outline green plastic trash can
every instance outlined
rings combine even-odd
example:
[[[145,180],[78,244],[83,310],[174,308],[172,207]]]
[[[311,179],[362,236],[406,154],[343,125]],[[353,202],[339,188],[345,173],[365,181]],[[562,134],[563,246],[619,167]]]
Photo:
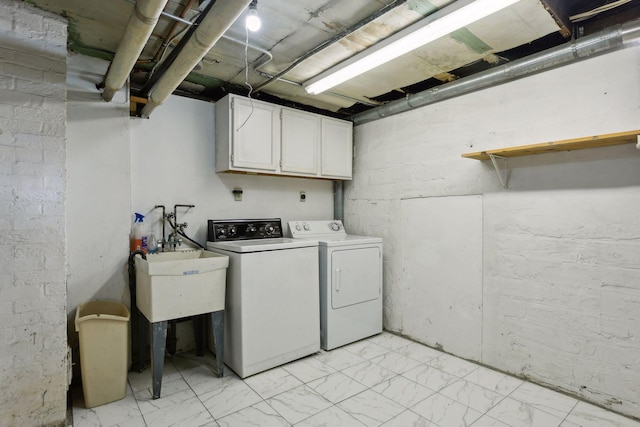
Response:
[[[81,372],[85,407],[90,408],[125,398],[128,367],[129,341],[128,325],[130,317],[130,313],[126,306],[120,303],[111,301],[89,301],[77,307],[75,322],[75,327],[79,335]]]

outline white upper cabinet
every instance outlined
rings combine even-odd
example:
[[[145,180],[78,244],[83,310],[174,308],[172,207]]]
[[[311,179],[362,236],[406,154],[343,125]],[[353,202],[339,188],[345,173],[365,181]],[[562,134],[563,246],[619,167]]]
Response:
[[[297,110],[282,108],[281,113],[281,171],[284,173],[291,173],[311,175],[316,175],[318,172],[320,140],[320,116],[313,114]]]
[[[215,107],[216,151],[216,172],[237,172],[333,179],[352,179],[352,123],[319,115],[233,95],[228,95],[217,102]]]
[[[279,145],[280,133],[279,110],[271,104],[246,98],[231,96],[226,96],[215,104],[216,162],[216,171],[220,172],[227,171],[262,173],[276,173],[279,168]]]
[[[325,117],[322,117],[321,124],[321,167],[320,174],[324,177],[331,177],[343,179],[352,179],[352,133],[353,135],[352,123]]]

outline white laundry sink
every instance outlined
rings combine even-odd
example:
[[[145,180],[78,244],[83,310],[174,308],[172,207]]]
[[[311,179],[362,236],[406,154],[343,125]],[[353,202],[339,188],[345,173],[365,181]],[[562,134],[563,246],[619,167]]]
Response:
[[[225,306],[226,272],[229,261],[228,256],[202,250],[191,250],[148,254],[146,261],[139,255],[135,256],[136,275],[136,295],[138,308],[151,323],[223,310]]]

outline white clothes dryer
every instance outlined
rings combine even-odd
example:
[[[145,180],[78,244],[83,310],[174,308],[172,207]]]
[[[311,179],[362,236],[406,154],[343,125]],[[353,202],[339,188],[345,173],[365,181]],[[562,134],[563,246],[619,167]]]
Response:
[[[377,237],[348,235],[341,221],[337,220],[328,221],[288,221],[292,238],[317,241],[319,246],[321,347],[327,351],[382,332],[382,264],[383,240]]]

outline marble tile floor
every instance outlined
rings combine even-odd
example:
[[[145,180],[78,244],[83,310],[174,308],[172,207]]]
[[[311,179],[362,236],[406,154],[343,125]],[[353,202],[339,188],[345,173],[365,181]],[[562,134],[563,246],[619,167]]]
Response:
[[[328,352],[322,351],[305,358],[242,380],[228,368],[221,379],[212,374],[214,356],[197,357],[192,353],[184,353],[166,358],[161,399],[151,399],[151,376],[149,368],[141,373],[129,373],[126,397],[119,401],[85,410],[81,388],[73,389],[73,423],[74,427],[115,426],[128,427],[205,426],[240,427],[244,426],[349,427],[460,427],[640,427],[640,423],[559,393],[503,374],[418,344],[387,332]]]

